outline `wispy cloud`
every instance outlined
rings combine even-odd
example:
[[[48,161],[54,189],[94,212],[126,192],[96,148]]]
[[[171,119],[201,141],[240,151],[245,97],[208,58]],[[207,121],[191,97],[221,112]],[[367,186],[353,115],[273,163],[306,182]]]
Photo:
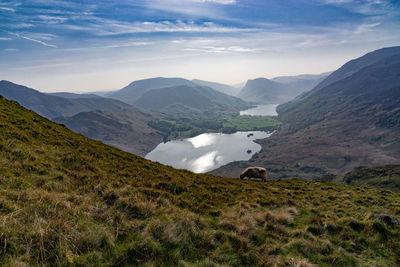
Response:
[[[22,39],[28,40],[42,45],[47,47],[51,47],[55,48],[58,46],[51,44],[47,43],[43,41],[36,39],[33,38],[29,36],[18,34],[20,33],[11,33],[10,31],[10,35],[11,34]]]
[[[62,0],[0,0],[0,51],[4,57],[1,61],[0,75],[14,78],[44,80],[43,85],[53,82],[54,88],[59,88],[61,81],[73,81],[78,88],[115,87],[106,76],[113,72],[113,79],[125,81],[141,77],[168,75],[240,81],[254,75],[293,74],[297,72],[318,72],[333,69],[351,58],[380,47],[397,45],[400,41],[400,15],[396,16],[400,10],[398,0],[331,0],[291,1],[270,0],[266,1],[230,0],[106,0],[93,1]],[[20,51],[12,53],[14,48]]]
[[[91,51],[99,49],[105,49],[122,48],[133,47],[148,46],[156,44],[156,42],[140,41],[136,41],[134,42],[127,42],[116,44],[112,44],[101,46],[92,46],[78,47],[66,48],[58,49],[58,51],[85,51],[83,50]]]
[[[225,0],[149,0],[144,2],[145,7],[151,10],[155,10],[177,14],[180,14],[185,16],[198,17],[218,19],[225,19],[229,18],[229,14],[228,16],[221,7],[220,9],[219,6],[225,6],[229,4],[235,4],[237,1]]]
[[[68,20],[67,18],[59,16],[42,15],[40,15],[37,17],[43,21],[43,22],[51,24],[57,24],[65,22],[67,20]]]
[[[175,33],[179,32],[184,33],[227,33],[248,32],[252,32],[258,30],[253,28],[243,28],[224,26],[216,24],[212,22],[195,23],[194,21],[185,22],[180,20],[174,21],[164,21],[158,22],[150,21],[129,23],[106,19],[96,18],[96,24],[90,23],[84,26],[79,25],[65,25],[65,28],[73,30],[87,31],[99,36],[116,35],[126,34],[145,33]]]
[[[20,22],[22,23],[9,24],[8,27],[11,28],[16,29],[29,28],[34,27],[34,24],[30,23]]]
[[[366,23],[358,25],[355,31],[354,32],[355,34],[359,34],[369,31],[373,30],[374,28],[382,24],[379,22],[375,23]]]
[[[229,4],[235,4],[236,2],[236,0],[189,0],[189,1],[205,3],[213,3],[226,5]]]
[[[334,5],[343,7],[348,9],[354,12],[359,13],[365,15],[370,15],[385,14],[393,12],[399,12],[395,7],[396,2],[389,0],[356,0],[358,1],[350,0],[321,0],[326,4]]]
[[[11,12],[15,12],[15,9],[10,7],[8,7],[0,6],[0,10],[8,11]]]
[[[195,52],[214,53],[220,54],[239,53],[252,53],[257,51],[256,49],[252,49],[238,46],[220,47],[209,46],[205,46],[206,47],[190,47],[183,49],[186,51]]]
[[[48,33],[29,33],[29,37],[31,38],[43,40],[51,40],[57,37],[56,35]]]
[[[19,49],[13,48],[8,48],[4,49],[4,51],[9,52],[14,52],[19,51]]]

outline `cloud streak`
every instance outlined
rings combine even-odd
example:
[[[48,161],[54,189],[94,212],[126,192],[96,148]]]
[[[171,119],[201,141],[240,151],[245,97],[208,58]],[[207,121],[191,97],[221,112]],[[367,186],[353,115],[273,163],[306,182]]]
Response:
[[[37,43],[47,47],[57,48],[57,46],[53,44],[50,44],[40,40],[32,38],[28,36],[22,35],[18,33],[11,33],[10,31],[10,35],[11,34],[22,39],[23,39]]]
[[[251,32],[258,31],[254,28],[243,28],[222,26],[211,22],[196,23],[192,21],[187,22],[179,20],[175,21],[162,21],[158,22],[150,21],[127,23],[107,19],[95,18],[97,24],[91,23],[85,26],[71,25],[64,25],[65,28],[78,31],[87,31],[100,36],[120,35],[125,34],[148,33],[228,33]]]
[[[2,10],[11,12],[15,12],[15,9],[13,8],[8,7],[0,6],[0,12]]]

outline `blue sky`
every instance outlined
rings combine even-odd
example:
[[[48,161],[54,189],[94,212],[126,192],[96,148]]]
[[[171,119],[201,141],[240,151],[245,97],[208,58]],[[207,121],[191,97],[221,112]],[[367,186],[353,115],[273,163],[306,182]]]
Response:
[[[376,49],[400,44],[400,1],[380,0],[267,0],[152,0],[88,1],[34,0],[30,1],[0,0],[0,79],[5,79],[45,91],[66,91],[77,92],[119,89],[134,80],[158,76],[195,78],[233,84],[257,77],[271,78],[276,76],[309,73],[318,73],[334,70],[349,60]]]

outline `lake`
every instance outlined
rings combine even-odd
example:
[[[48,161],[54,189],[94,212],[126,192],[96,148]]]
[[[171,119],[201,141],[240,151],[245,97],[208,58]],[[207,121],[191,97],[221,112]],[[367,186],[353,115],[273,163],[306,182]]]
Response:
[[[280,104],[267,104],[265,105],[259,105],[254,108],[248,109],[249,110],[240,111],[240,115],[262,116],[277,116],[276,107]]]
[[[245,160],[249,160],[253,155],[261,150],[261,146],[253,141],[257,139],[263,139],[269,137],[272,133],[257,131],[251,131],[247,132],[237,132],[232,134],[214,133],[207,133],[199,135],[195,137],[181,140],[175,140],[164,143],[160,143],[154,150],[147,154],[145,158],[154,161],[180,169],[186,169],[198,173],[203,173],[207,172],[234,161]]]

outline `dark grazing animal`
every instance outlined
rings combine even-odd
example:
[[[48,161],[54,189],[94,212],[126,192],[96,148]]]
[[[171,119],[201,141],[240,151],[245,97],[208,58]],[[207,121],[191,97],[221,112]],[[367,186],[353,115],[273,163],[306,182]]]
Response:
[[[245,177],[252,178],[261,178],[262,181],[266,181],[267,180],[266,175],[266,169],[261,167],[248,167],[241,173],[240,178],[240,179],[244,179]]]

